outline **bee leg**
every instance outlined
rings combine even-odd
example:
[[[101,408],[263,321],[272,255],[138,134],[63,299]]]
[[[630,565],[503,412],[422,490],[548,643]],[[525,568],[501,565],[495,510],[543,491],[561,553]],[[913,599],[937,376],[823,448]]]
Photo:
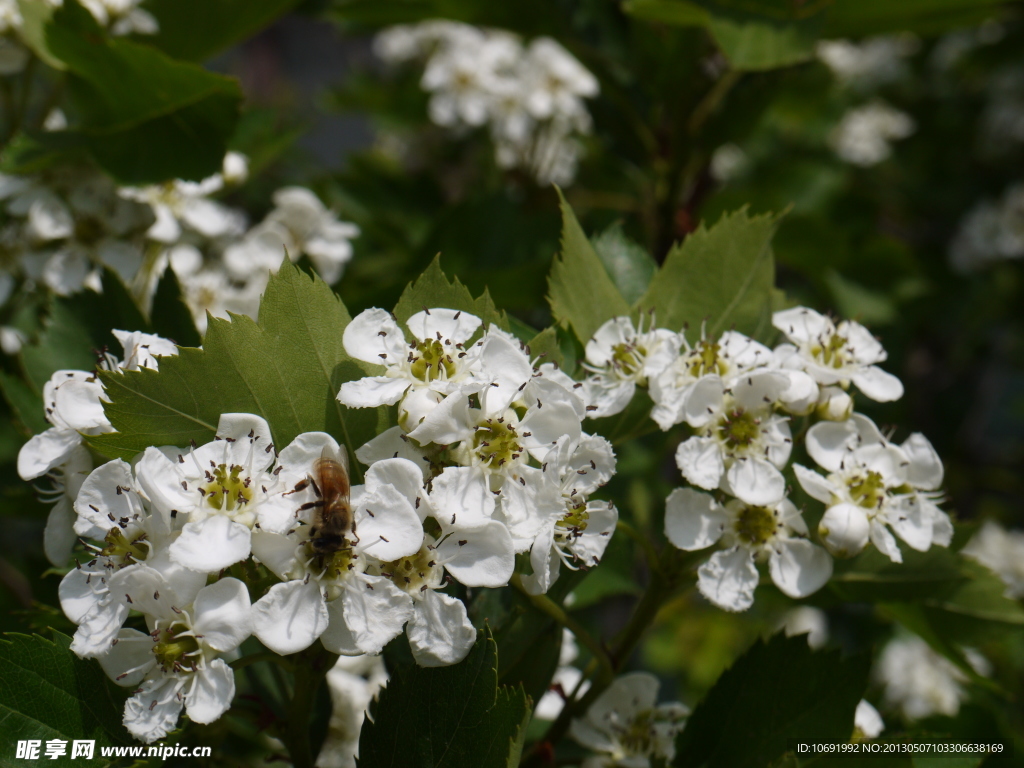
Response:
[[[306,510],[317,507],[322,507],[324,503],[322,499],[303,504],[299,508],[300,511]]]
[[[322,493],[315,480],[311,477],[306,477],[311,484],[316,496],[319,498],[322,498]]]
[[[291,491],[286,492],[281,495],[291,495],[289,494],[300,492],[309,486],[312,481],[311,477],[307,476],[306,478],[298,482]],[[319,492],[317,494],[319,497]]]

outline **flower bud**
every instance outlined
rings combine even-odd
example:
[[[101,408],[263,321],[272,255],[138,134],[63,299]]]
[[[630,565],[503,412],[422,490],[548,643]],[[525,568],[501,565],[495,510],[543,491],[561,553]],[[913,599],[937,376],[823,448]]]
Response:
[[[861,552],[867,544],[869,539],[870,525],[864,509],[854,504],[841,503],[827,509],[818,526],[818,534],[826,548],[833,556],[841,558],[853,557]]]
[[[816,414],[822,419],[832,421],[844,421],[850,417],[853,412],[854,403],[852,398],[847,391],[837,386],[822,387],[820,392],[816,409]]]

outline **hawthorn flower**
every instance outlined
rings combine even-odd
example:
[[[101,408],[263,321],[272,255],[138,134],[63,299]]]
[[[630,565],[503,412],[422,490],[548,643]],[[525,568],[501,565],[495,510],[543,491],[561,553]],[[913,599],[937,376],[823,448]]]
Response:
[[[336,283],[353,252],[351,240],[359,235],[359,228],[353,224],[341,221],[310,190],[300,187],[286,187],[276,191],[273,196],[275,207],[262,222],[249,231],[241,240],[225,249],[223,256],[226,267],[236,278],[247,279],[257,272],[276,272],[286,254],[294,262],[304,253],[309,257],[320,276],[329,284]]]
[[[586,360],[582,366],[591,373],[584,382],[584,397],[588,405],[589,416],[596,418],[614,415],[623,411],[634,395],[637,386],[646,386],[649,379],[657,376],[666,368],[678,346],[674,346],[676,334],[666,329],[650,329],[644,332],[642,320],[639,328],[635,328],[630,318],[623,316],[610,319],[598,329],[586,346]]]
[[[804,306],[773,313],[773,325],[785,334],[790,343],[781,345],[775,350],[781,366],[805,371],[820,385],[839,385],[845,389],[852,383],[868,398],[881,402],[895,401],[903,396],[903,387],[898,378],[879,368],[877,364],[886,360],[887,355],[880,343],[861,324],[846,320],[837,325],[830,319]]]
[[[551,495],[560,498],[565,513],[558,517],[549,517],[531,547],[532,574],[523,578],[523,583],[529,593],[544,594],[558,577],[561,563],[572,570],[598,565],[617,525],[618,513],[610,501],[588,501],[587,497],[610,479],[615,470],[615,457],[610,442],[599,436],[583,435],[577,446],[566,437],[560,438],[555,448],[548,453],[542,471]]]
[[[348,407],[373,407],[384,404],[392,405],[405,398],[407,402],[400,406],[399,422],[411,430],[417,426],[444,397],[456,391],[473,377],[477,354],[474,348],[467,350],[465,345],[481,325],[480,319],[470,313],[434,307],[415,314],[405,323],[413,339],[410,343],[392,315],[380,309],[369,309],[359,314],[344,330],[343,343],[348,354],[356,359],[386,367],[383,374],[343,383],[337,398]]]
[[[830,136],[830,142],[838,157],[845,162],[864,167],[873,166],[889,158],[892,153],[891,142],[909,137],[917,129],[914,120],[907,114],[880,101],[876,101],[847,111]]]
[[[370,704],[389,680],[382,657],[365,655],[352,657],[341,656],[326,676],[326,681],[331,694],[332,708],[326,737],[315,764],[319,768],[356,768],[360,732]]]
[[[682,332],[669,342],[674,348],[671,361],[658,375],[650,379],[650,393],[655,405],[650,417],[665,431],[685,420],[685,409],[686,401],[694,386],[702,378],[709,375],[718,375],[727,387],[745,374],[768,365],[773,361],[773,353],[768,348],[744,335],[734,331],[727,331],[716,341],[703,337],[691,348]]]
[[[832,561],[827,552],[807,540],[808,531],[800,513],[788,499],[783,498],[771,504],[752,506],[734,498],[722,506],[711,495],[686,488],[674,490],[666,501],[665,534],[674,546],[687,551],[704,549],[721,541],[722,549],[714,553],[698,570],[698,588],[705,597],[720,608],[731,611],[742,611],[750,608],[759,578],[755,562],[767,559],[771,578],[780,591],[795,599],[805,597],[823,587],[832,573]]]
[[[397,561],[418,554],[424,541],[422,525],[413,503],[398,489],[369,475],[367,485],[352,488],[352,525],[336,549],[318,542],[314,525],[319,500],[315,483],[304,481],[323,454],[338,455],[339,445],[326,433],[304,433],[283,450],[279,458],[281,483],[293,489],[276,497],[252,538],[253,555],[282,580],[253,606],[254,633],[268,647],[280,654],[294,653],[311,645],[318,637],[329,650],[341,654],[379,653],[413,615],[412,598],[385,576],[369,572],[370,565]],[[418,468],[411,464],[404,476],[420,476]],[[286,497],[293,506],[290,513],[280,508]]]
[[[902,562],[902,556],[889,528],[914,550],[926,551],[933,545],[948,546],[954,530],[948,516],[936,505],[943,476],[941,460],[923,434],[914,433],[900,446],[889,443],[870,420],[858,413],[845,422],[820,422],[807,431],[806,442],[808,454],[830,474],[823,476],[798,464],[793,466],[798,482],[809,495],[826,504],[826,511],[819,525],[819,534],[829,551],[840,558],[858,554],[870,541],[894,562]]]
[[[785,482],[780,471],[789,459],[792,443],[787,417],[776,413],[776,405],[790,386],[790,380],[779,371],[757,370],[742,378],[730,388],[715,374],[705,376],[694,385],[686,401],[685,410],[686,420],[697,433],[680,444],[676,452],[676,463],[689,483],[707,490],[721,489],[752,505],[774,504],[783,497]]]
[[[202,573],[213,573],[246,559],[250,554],[251,531],[257,520],[261,504],[273,494],[281,490],[278,479],[269,469],[276,459],[268,425],[262,418],[249,414],[221,414],[215,440],[189,450],[148,448],[140,459],[137,469],[139,480],[153,504],[166,514],[185,520],[181,534],[170,546],[170,557],[180,565]]]
[[[124,584],[130,584],[140,563],[166,578],[179,602],[187,604],[205,583],[206,573],[195,573],[174,562],[170,556],[169,546],[179,534],[179,526],[170,514],[151,505],[133,468],[122,460],[113,460],[93,470],[81,485],[75,504],[74,534],[102,543],[86,545],[94,557],[84,564],[79,563],[62,578],[58,593],[64,613],[78,625],[71,646],[72,650],[81,657],[101,656],[109,650],[111,642],[126,618],[129,610],[122,598]]]
[[[250,601],[246,586],[235,578],[224,578],[200,590],[191,604],[175,605],[176,598],[161,575],[143,566],[125,588],[124,599],[145,617],[149,634],[123,628],[118,634],[116,644],[99,660],[103,670],[119,685],[136,689],[125,705],[124,725],[133,736],[147,743],[161,739],[174,729],[183,706],[191,721],[202,724],[213,723],[228,709],[235,694],[234,672],[220,656],[235,650],[251,634]]]
[[[961,551],[963,555],[977,561],[998,575],[1006,586],[1005,595],[1016,600],[1024,596],[1024,532],[1017,530],[1007,530],[992,519],[986,521]]]
[[[156,34],[159,30],[159,25],[156,19],[150,12],[139,7],[141,0],[82,0],[82,4],[93,16],[100,25],[109,28],[112,34],[118,36],[132,34]]]
[[[683,728],[688,709],[679,703],[656,704],[659,685],[657,678],[645,672],[635,672],[617,678],[592,704],[583,718],[573,719],[569,734],[582,746],[600,754],[584,761],[583,768],[650,768],[653,759],[669,764],[675,757],[675,736]]]
[[[861,699],[856,707],[854,719],[854,740],[875,739],[881,734],[885,726],[884,722],[876,708],[865,699]]]

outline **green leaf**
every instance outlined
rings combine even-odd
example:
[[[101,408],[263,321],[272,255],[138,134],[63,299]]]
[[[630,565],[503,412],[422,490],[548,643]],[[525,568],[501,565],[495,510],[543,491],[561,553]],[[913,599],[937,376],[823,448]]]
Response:
[[[626,235],[620,221],[609,227],[592,240],[593,247],[622,296],[631,304],[636,303],[647,289],[658,266],[645,249]]]
[[[686,326],[696,330],[707,320],[706,334],[711,339],[733,326],[740,332],[753,335],[769,327],[774,277],[774,262],[770,245],[779,218],[771,215],[749,216],[744,208],[724,215],[709,229],[702,224],[681,243],[674,246],[644,295],[636,305],[641,312],[654,308],[657,325],[677,331]]]
[[[171,178],[200,179],[218,171],[237,120],[242,95],[238,82],[189,63],[175,61],[153,47],[105,35],[89,12],[72,0],[67,0],[44,27],[47,49],[68,66],[67,88],[82,123],[69,133],[80,135],[96,161],[123,183],[138,184],[157,182]]]
[[[0,641],[0,720],[3,724],[4,752],[0,759],[1,766],[15,766],[26,762],[14,759],[17,740],[63,740],[68,742],[67,754],[55,760],[45,759],[46,765],[61,766],[81,765],[81,758],[70,759],[71,742],[75,740],[96,740],[95,758],[100,758],[100,747],[130,744],[131,740],[121,721],[127,690],[119,688],[109,681],[96,662],[78,659],[70,650],[71,638],[55,631],[53,642],[37,635],[7,634]]]
[[[150,313],[153,332],[171,340],[180,346],[199,347],[203,342],[197,330],[191,313],[181,294],[181,288],[173,269],[167,268],[157,284]]]
[[[559,196],[563,222],[560,254],[554,258],[548,280],[548,299],[554,318],[564,325],[571,326],[578,340],[585,345],[602,324],[613,317],[630,314],[630,306],[618,289],[582,229],[572,209],[559,189]]]
[[[145,6],[158,20],[160,31],[146,40],[176,59],[202,61],[223,50],[252,36],[298,4],[298,0],[149,0]]]
[[[426,308],[446,308],[464,311],[475,315],[481,319],[485,326],[493,323],[505,330],[509,330],[509,322],[504,312],[499,311],[486,290],[479,298],[474,299],[466,286],[461,283],[457,277],[450,281],[441,269],[440,256],[436,256],[424,272],[413,282],[406,287],[394,309],[393,314],[403,326],[410,317]]]
[[[846,742],[851,737],[855,709],[864,692],[871,660],[866,654],[843,658],[839,651],[812,652],[803,636],[788,638],[780,632],[766,641],[758,640],[718,681],[695,710],[677,740],[676,768],[761,768],[787,752],[787,740]]]
[[[628,0],[623,5],[623,10],[628,14],[645,20],[682,26],[707,26],[709,19],[707,11],[694,3],[683,0]]]
[[[34,434],[41,433],[51,426],[46,420],[44,414],[44,406],[40,392],[33,390],[31,386],[19,378],[0,370],[0,390],[14,413],[24,426]]]
[[[834,575],[828,584],[842,599],[852,602],[871,602],[916,601],[930,598],[935,599],[952,594],[967,580],[961,568],[962,559],[945,548],[933,547],[923,554],[903,547],[903,564],[895,563],[872,547],[851,560],[836,560]]]
[[[539,364],[550,362],[554,363],[560,368],[564,368],[564,361],[563,354],[557,331],[554,327],[550,327],[534,335],[527,343],[531,359],[538,359]],[[572,373],[571,368],[568,373]]]
[[[92,371],[97,365],[97,351],[106,348],[119,355],[122,351],[121,345],[111,333],[112,329],[131,331],[148,331],[149,327],[128,291],[116,273],[105,267],[102,277],[103,294],[86,289],[69,297],[55,297],[40,336],[35,342],[22,348],[20,355],[28,382],[39,392],[55,371],[65,369]]]
[[[973,26],[993,17],[1003,3],[999,0],[902,0],[896,3],[885,0],[859,0],[849,3],[836,3],[829,9],[823,33],[826,38],[873,35],[904,31],[910,31],[925,35],[933,35],[961,27]]]
[[[489,631],[481,634],[467,658],[451,667],[398,669],[375,703],[371,704],[370,715],[360,733],[358,765],[362,768],[510,768],[518,766],[530,712],[530,701],[522,690],[497,685],[497,647]]]
[[[282,448],[302,432],[325,430],[349,446],[350,453],[376,434],[377,413],[376,409],[346,409],[335,399],[342,383],[365,375],[364,368],[345,354],[341,336],[351,317],[342,302],[319,277],[308,277],[286,259],[279,272],[271,278],[260,306],[259,320],[233,315],[231,320],[211,319],[202,349],[182,348],[178,356],[161,358],[160,369],[101,374],[110,403],[105,406],[107,416],[119,433],[88,438],[93,447],[111,457],[131,458],[149,446],[187,445],[191,439],[204,444],[213,438],[221,413],[242,412],[260,415],[268,421],[276,445]]]

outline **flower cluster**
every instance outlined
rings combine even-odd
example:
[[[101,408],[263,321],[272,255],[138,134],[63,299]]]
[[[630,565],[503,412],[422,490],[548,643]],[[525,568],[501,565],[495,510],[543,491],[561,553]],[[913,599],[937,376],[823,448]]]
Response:
[[[964,216],[950,245],[949,256],[951,265],[960,272],[976,271],[1001,260],[1014,260],[1024,258],[1024,185],[1016,184],[1006,190],[1000,200],[995,202],[988,200],[980,202]]]
[[[518,37],[506,31],[482,29],[455,22],[435,20],[412,26],[395,26],[379,34],[375,41],[376,54],[391,64],[420,58],[427,60],[420,87],[431,94],[429,109],[430,119],[439,126],[459,130],[489,126],[499,166],[526,169],[542,184],[572,182],[581,149],[575,136],[591,132],[591,118],[582,99],[598,95],[598,80],[555,40],[541,36],[525,46]]]
[[[832,133],[830,142],[837,156],[844,161],[858,166],[867,167],[875,165],[889,158],[892,152],[891,142],[909,137],[915,132],[916,125],[909,115],[880,101],[875,101],[849,110],[843,117]]]
[[[792,468],[803,490],[827,506],[817,533],[828,551],[841,558],[856,555],[870,541],[897,563],[902,556],[890,529],[914,550],[948,545],[953,531],[948,516],[937,507],[943,471],[939,458],[924,436],[915,433],[901,445],[892,444],[867,417],[854,413],[851,384],[870,400],[891,401],[903,396],[902,383],[877,365],[886,359],[885,351],[863,326],[851,321],[836,322],[803,307],[774,313],[773,324],[787,339],[773,350],[733,330],[713,339],[703,336],[692,346],[684,334],[634,323],[621,316],[605,323],[587,344],[585,367],[589,374],[581,389],[591,416],[608,416],[624,411],[638,387],[646,386],[655,405],[650,416],[664,431],[685,422],[691,433],[678,447],[675,461],[691,487],[676,489],[666,501],[665,536],[681,550],[700,550],[719,544],[719,548],[699,570],[699,590],[716,605],[729,610],[749,609],[759,577],[755,562],[764,560],[775,585],[791,598],[805,597],[824,585],[833,571],[828,552],[810,541],[808,528],[796,506],[787,498],[784,472],[790,463],[794,440],[789,423],[794,415],[820,418],[806,433],[806,450],[827,475],[796,464]]]

